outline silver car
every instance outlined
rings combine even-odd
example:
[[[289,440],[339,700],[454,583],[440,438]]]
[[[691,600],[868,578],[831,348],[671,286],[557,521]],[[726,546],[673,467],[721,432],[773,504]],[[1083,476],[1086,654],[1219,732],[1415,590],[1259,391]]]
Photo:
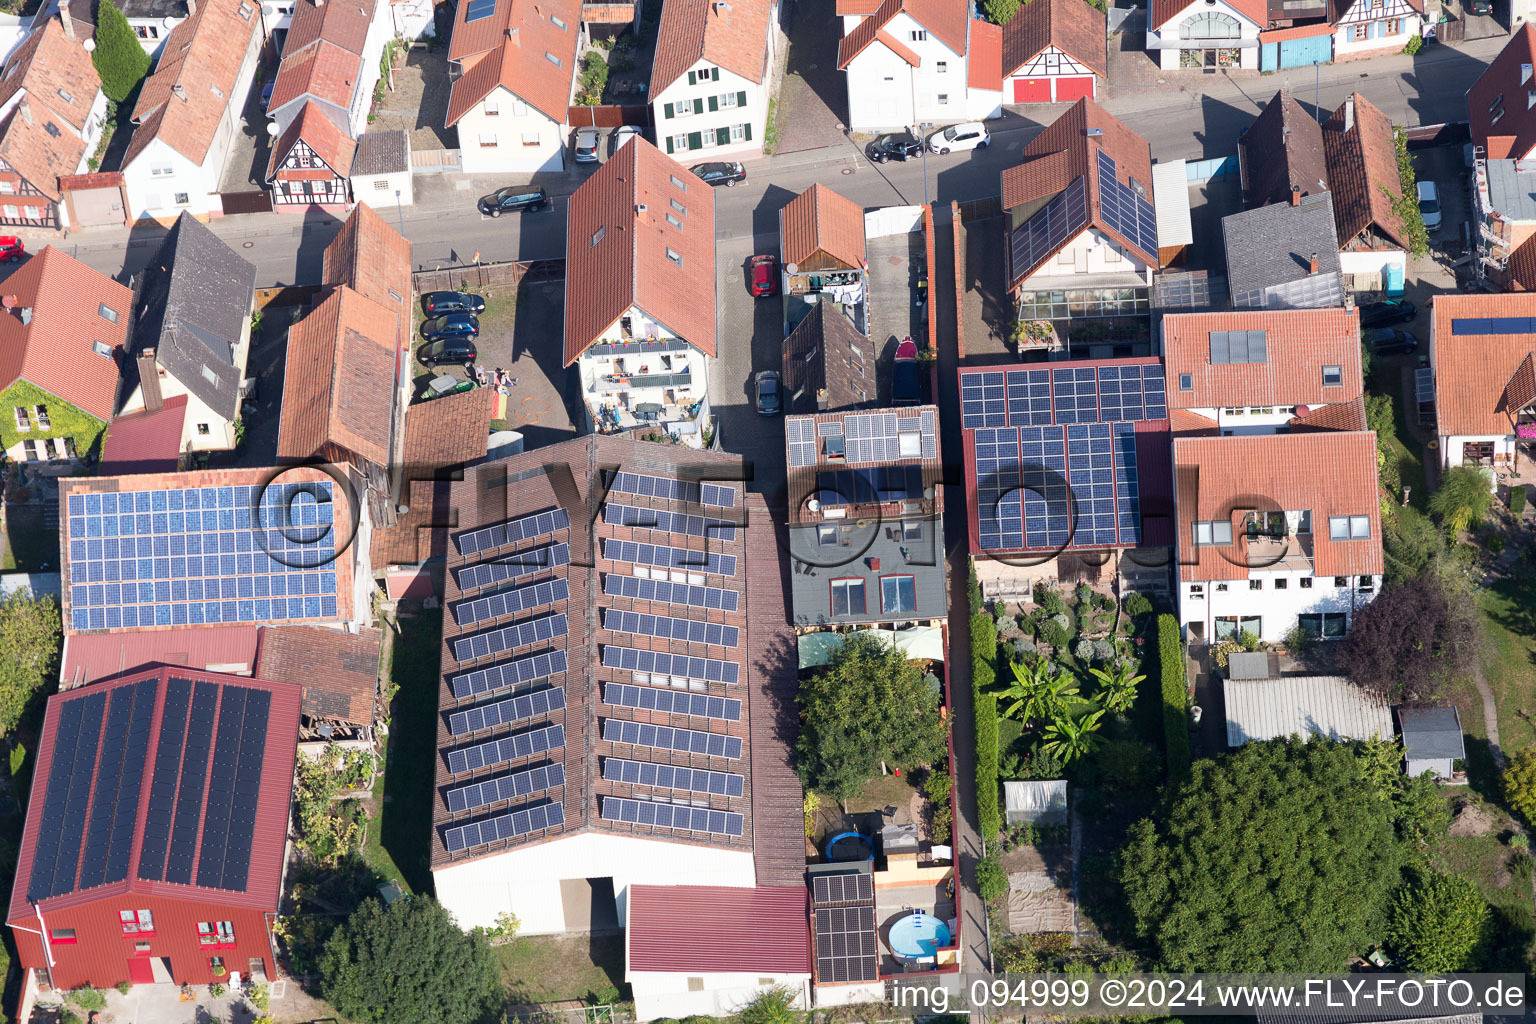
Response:
[[[598,144],[601,134],[598,128],[592,127],[581,127],[576,130],[574,146],[574,160],[579,163],[593,163],[599,161],[598,150]]]

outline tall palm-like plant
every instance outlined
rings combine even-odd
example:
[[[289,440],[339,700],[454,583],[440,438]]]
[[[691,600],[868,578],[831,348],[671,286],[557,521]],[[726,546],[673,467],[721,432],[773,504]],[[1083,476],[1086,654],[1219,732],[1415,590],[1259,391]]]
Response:
[[[1070,708],[1080,703],[1076,679],[1067,674],[1055,675],[1051,665],[1045,658],[1038,658],[1029,665],[1012,664],[1014,679],[997,695],[1004,717],[1018,717],[1021,721],[1045,721],[1067,713]]]
[[[1089,671],[1099,681],[1098,703],[1111,713],[1119,713],[1129,711],[1134,704],[1137,687],[1146,677],[1142,674],[1133,674],[1128,664],[1123,662],[1116,664],[1110,672],[1100,668],[1093,668]]]
[[[1040,750],[1057,758],[1065,764],[1092,752],[1099,742],[1098,730],[1105,712],[1102,707],[1078,717],[1067,715],[1055,718],[1046,726]]]

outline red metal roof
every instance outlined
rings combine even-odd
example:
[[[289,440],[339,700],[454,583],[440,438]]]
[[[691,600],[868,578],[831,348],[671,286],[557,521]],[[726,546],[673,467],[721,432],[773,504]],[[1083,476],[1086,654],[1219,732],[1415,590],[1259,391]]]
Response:
[[[246,674],[255,665],[259,627],[250,624],[162,630],[135,630],[112,633],[72,634],[66,637],[60,674],[60,688],[70,688],[131,672],[152,664],[176,665],[205,670],[215,668],[225,673]]]
[[[188,396],[180,395],[166,400],[161,409],[154,412],[142,411],[114,418],[109,425],[101,456],[100,472],[107,475],[173,471],[177,469]]]
[[[628,891],[628,972],[810,974],[811,968],[808,892],[804,886],[740,888],[704,886],[663,886],[631,885]]]
[[[21,841],[8,921],[34,923],[37,915],[27,897],[51,787],[61,784],[77,787],[84,781],[92,802],[100,797],[96,784],[101,756],[93,756],[88,781],[53,763],[62,709],[71,702],[92,700],[104,693],[115,710],[114,692],[147,680],[155,681],[152,719],[142,764],[126,765],[114,798],[134,801],[133,825],[124,878],[81,888],[85,867],[98,864],[113,847],[98,831],[100,818],[88,806],[84,819],[89,824],[83,835],[62,837],[64,842],[80,842],[76,870],[69,874],[66,889],[37,902],[44,911],[106,899],[118,900],[125,893],[208,900],[230,906],[275,911],[279,903],[299,722],[300,687],[179,668],[163,667],[68,691],[50,698],[39,743],[32,797]],[[245,888],[223,889],[202,885],[140,879],[141,861],[169,682],[172,677],[214,686],[221,706],[230,686],[265,691],[270,699]],[[198,794],[181,793],[194,799],[201,841],[212,788],[200,785]],[[90,741],[102,747],[102,756],[110,756],[110,729],[102,729]],[[209,749],[209,776],[224,770],[211,759],[216,736],[203,737]],[[197,880],[203,844],[198,842],[190,877]],[[112,842],[119,841],[111,814],[104,820]],[[136,794],[131,791],[130,778],[141,779]]]

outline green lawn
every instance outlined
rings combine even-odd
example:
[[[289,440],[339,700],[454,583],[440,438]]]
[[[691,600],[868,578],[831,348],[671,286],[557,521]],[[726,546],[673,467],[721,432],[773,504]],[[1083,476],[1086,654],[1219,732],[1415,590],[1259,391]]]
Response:
[[[1430,860],[1441,869],[1464,876],[1474,882],[1490,905],[1491,913],[1484,941],[1483,962],[1478,968],[1486,970],[1523,971],[1528,970],[1530,952],[1536,932],[1532,914],[1532,889],[1529,871],[1510,871],[1514,854],[1498,834],[1472,837],[1449,837],[1440,841],[1430,852]]]
[[[499,294],[488,290],[483,294],[486,304],[485,310],[478,315],[481,331],[487,338],[496,337],[512,338],[518,297],[516,288],[507,288]]]
[[[13,505],[7,507],[3,535],[3,553],[0,557],[0,568],[6,571],[29,572],[42,571],[44,566],[56,571],[59,557],[59,536],[57,531],[44,529],[41,506],[32,505]]]
[[[401,633],[394,639],[389,678],[399,688],[390,713],[391,745],[384,772],[375,785],[374,795],[382,809],[381,820],[370,830],[363,857],[381,874],[397,880],[411,892],[430,890],[429,844],[434,779],[441,620],[441,611],[429,611],[400,618]]]
[[[628,985],[623,981],[624,971],[625,941],[622,934],[590,936],[524,936],[495,949],[513,1004],[541,1004],[571,1000],[602,1004],[623,1001],[629,998]]]
[[[1373,393],[1390,395],[1393,400],[1394,436],[1387,439],[1387,447],[1395,456],[1401,483],[1409,489],[1410,504],[1421,511],[1425,509],[1429,493],[1426,480],[1421,448],[1407,424],[1408,397],[1404,392],[1404,383],[1401,361],[1378,359],[1374,361],[1369,390]]]
[[[1511,579],[1499,580],[1479,594],[1479,604],[1484,614],[1486,640],[1482,657],[1483,673],[1495,695],[1501,744],[1507,754],[1511,754],[1536,741],[1536,728],[1531,720],[1536,714],[1536,603],[1536,583],[1529,576],[1517,576]],[[1463,724],[1470,732],[1470,724],[1464,720]],[[1480,718],[1477,731],[1482,732]]]

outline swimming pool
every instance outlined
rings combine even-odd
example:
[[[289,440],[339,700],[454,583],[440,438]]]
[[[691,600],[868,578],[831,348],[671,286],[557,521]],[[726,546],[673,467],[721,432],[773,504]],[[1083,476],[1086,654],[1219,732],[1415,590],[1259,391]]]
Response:
[[[889,941],[892,952],[898,956],[916,958],[935,957],[937,949],[949,946],[951,942],[950,930],[944,922],[933,915],[918,911],[896,921],[890,926]]]

